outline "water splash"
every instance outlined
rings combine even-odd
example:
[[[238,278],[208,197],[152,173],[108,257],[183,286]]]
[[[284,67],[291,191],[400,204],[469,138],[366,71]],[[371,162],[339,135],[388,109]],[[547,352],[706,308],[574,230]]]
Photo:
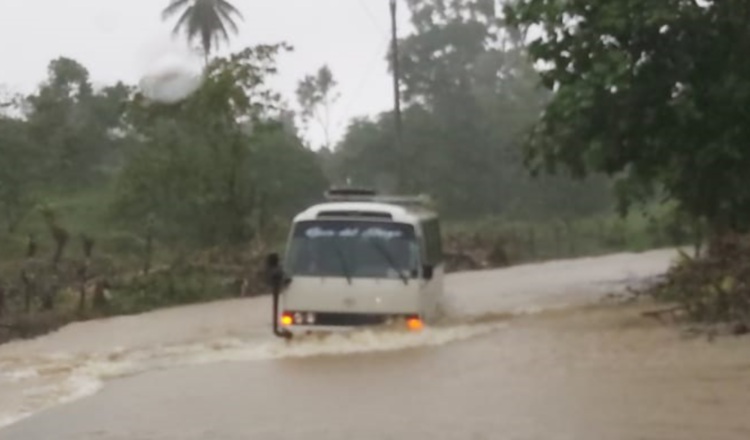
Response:
[[[134,317],[122,317],[71,325],[56,334],[6,347],[0,356],[0,428],[48,408],[96,393],[108,380],[166,368],[222,362],[251,361],[318,356],[336,356],[437,346],[485,334],[504,327],[515,317],[578,305],[619,289],[616,285],[601,283],[621,279],[633,273],[640,277],[665,272],[674,254],[670,250],[645,254],[621,254],[600,258],[595,265],[589,260],[532,265],[505,270],[453,275],[447,282],[447,300],[443,305],[444,323],[419,333],[407,333],[391,330],[366,330],[320,338],[305,338],[288,342],[268,338],[268,311],[271,299],[266,297],[176,308]],[[123,348],[112,348],[114,344],[122,344]],[[51,350],[63,350],[56,355]]]
[[[120,348],[104,353],[74,356],[51,356],[44,358],[6,360],[2,367],[4,380],[26,387],[20,407],[0,414],[0,429],[48,408],[71,402],[94,394],[100,390],[106,381],[169,368],[225,362],[241,362],[291,358],[346,355],[402,350],[423,347],[434,347],[475,337],[497,330],[505,325],[504,319],[490,319],[484,318],[477,322],[428,328],[420,332],[410,332],[388,329],[372,329],[320,336],[304,337],[290,341],[278,340],[245,340],[238,338],[227,338],[168,346],[160,346],[130,351]]]

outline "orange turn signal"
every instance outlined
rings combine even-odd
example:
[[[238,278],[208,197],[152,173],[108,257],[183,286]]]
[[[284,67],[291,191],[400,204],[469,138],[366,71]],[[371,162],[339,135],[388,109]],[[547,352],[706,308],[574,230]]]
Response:
[[[289,326],[293,324],[293,318],[291,314],[286,314],[286,313],[282,315],[281,320],[281,324],[284,326]]]
[[[418,317],[411,317],[407,319],[407,326],[409,330],[416,331],[421,330],[424,326],[423,321]]]

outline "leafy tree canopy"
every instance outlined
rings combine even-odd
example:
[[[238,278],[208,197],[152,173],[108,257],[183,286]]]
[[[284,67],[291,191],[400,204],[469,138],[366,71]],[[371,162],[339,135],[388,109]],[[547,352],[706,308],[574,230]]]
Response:
[[[330,126],[331,122],[330,118],[331,106],[338,100],[339,95],[336,91],[337,83],[329,67],[325,64],[313,75],[307,75],[300,81],[296,90],[297,101],[302,110],[301,112],[302,120],[305,125],[309,124],[310,120],[315,120],[323,130],[325,139],[325,144],[323,148],[330,148]]]
[[[504,29],[496,14],[493,1],[478,0],[439,1],[409,0],[414,31],[399,42],[400,74],[406,106],[403,113],[404,136],[401,150],[394,148],[393,114],[388,112],[372,120],[353,121],[333,157],[325,157],[331,179],[344,183],[349,179],[355,184],[377,186],[386,191],[394,187],[394,172],[400,163],[408,163],[405,185],[407,191],[425,191],[433,194],[447,214],[455,216],[504,215],[542,216],[564,205],[565,215],[600,210],[608,206],[608,186],[600,177],[578,184],[562,178],[549,178],[532,181],[524,169],[520,152],[520,135],[536,120],[550,94],[538,88],[538,78],[521,43],[520,32]]]
[[[54,60],[49,64],[48,77],[37,92],[25,98],[24,108],[30,138],[43,153],[37,158],[37,165],[47,177],[46,182],[50,187],[79,188],[101,179],[106,173],[106,165],[118,157],[120,144],[118,134],[122,126],[122,116],[131,92],[123,83],[94,91],[86,68],[74,60],[62,57]]]
[[[717,229],[746,229],[750,222],[750,186],[745,181],[746,171],[750,165],[750,151],[746,146],[750,131],[746,116],[750,93],[750,61],[746,55],[750,49],[747,34],[750,4],[739,0],[697,2],[692,0],[520,0],[504,8],[508,23],[528,31],[533,38],[528,51],[542,69],[541,75],[544,85],[555,94],[529,139],[526,159],[537,168],[552,171],[562,167],[579,177],[597,170],[619,178],[618,186],[623,208],[629,203],[660,191],[677,201],[684,210],[693,216],[706,219]]]
[[[162,19],[166,20],[174,16],[179,15],[173,31],[176,34],[184,31],[189,43],[198,38],[207,63],[209,57],[222,41],[228,41],[230,37],[230,32],[235,33],[239,31],[237,20],[243,18],[241,12],[227,0],[170,0],[169,5],[162,11]]]
[[[128,116],[142,143],[135,148],[119,180],[117,211],[122,218],[137,224],[145,218],[154,218],[161,234],[175,240],[188,239],[201,244],[228,244],[250,239],[270,221],[269,214],[283,215],[318,196],[327,185],[313,153],[305,149],[297,134],[285,119],[286,115],[277,95],[266,84],[269,75],[276,73],[275,56],[289,47],[283,44],[252,47],[213,61],[208,67],[205,81],[197,92],[181,103],[167,106],[150,103],[141,96],[136,96]]]

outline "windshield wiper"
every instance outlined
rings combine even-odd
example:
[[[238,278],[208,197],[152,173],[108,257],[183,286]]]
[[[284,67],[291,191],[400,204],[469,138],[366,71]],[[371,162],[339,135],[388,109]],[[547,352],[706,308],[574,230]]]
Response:
[[[332,241],[335,252],[341,263],[342,269],[349,285],[352,285],[352,280],[351,273],[347,264],[346,259],[341,249],[338,244],[338,238],[334,238]]]
[[[385,258],[392,269],[397,272],[402,281],[407,285],[409,281],[407,276],[399,269],[392,255],[382,244],[382,243],[376,240],[369,240],[373,245],[383,256]]]

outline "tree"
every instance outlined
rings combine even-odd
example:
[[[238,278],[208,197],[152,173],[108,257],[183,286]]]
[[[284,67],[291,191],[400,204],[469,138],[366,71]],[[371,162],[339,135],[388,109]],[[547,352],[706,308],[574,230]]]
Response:
[[[22,120],[0,117],[0,170],[0,216],[7,232],[14,232],[22,219],[31,208],[35,202],[36,183],[41,176],[38,164],[41,152],[31,141],[26,124]]]
[[[369,186],[383,190],[393,185],[394,176],[391,174],[394,166],[393,139],[392,122],[389,126],[389,121],[392,121],[392,115],[388,113],[380,116],[374,121],[367,119],[355,119],[350,123],[342,140],[336,149],[333,157],[327,158],[330,177],[336,184],[345,184],[349,183],[359,186]]]
[[[325,149],[330,148],[330,116],[331,106],[339,99],[339,94],[335,92],[337,83],[330,69],[324,65],[319,69],[315,75],[307,75],[299,82],[296,92],[298,103],[302,110],[301,114],[303,122],[306,126],[312,118],[319,124],[324,134]]]
[[[320,194],[325,186],[325,180],[313,154],[304,148],[292,127],[287,124],[287,112],[279,105],[279,96],[266,86],[267,77],[275,71],[275,56],[287,45],[269,45],[250,48],[213,61],[208,68],[205,81],[197,92],[176,106],[155,106],[137,95],[128,116],[131,125],[137,128],[142,144],[133,150],[118,181],[116,214],[131,225],[142,226],[142,219],[153,216],[155,232],[160,238],[203,245],[223,245],[243,242],[256,236],[270,221],[272,214],[282,214],[307,202],[312,193]]]
[[[238,33],[238,27],[235,20],[243,18],[241,12],[226,0],[170,0],[170,4],[162,11],[162,19],[167,20],[178,14],[180,14],[173,31],[176,35],[182,31],[186,33],[188,42],[192,42],[195,38],[199,38],[206,63],[213,50],[223,41],[229,41],[229,32]]]
[[[8,90],[0,84],[0,116],[12,117],[12,112],[19,110],[21,104],[23,100],[23,96],[17,93],[14,93]]]
[[[535,28],[538,33],[529,48],[533,60],[543,66],[542,83],[555,94],[529,138],[525,159],[537,170],[552,172],[562,168],[577,176],[599,171],[618,178],[618,192],[624,210],[631,203],[659,193],[678,202],[681,209],[697,218],[705,219],[716,233],[747,229],[750,224],[750,189],[745,178],[750,162],[750,151],[745,146],[750,133],[746,109],[750,98],[750,62],[746,55],[750,49],[750,40],[744,37],[750,12],[747,2],[737,0],[700,2],[683,0],[652,1],[648,0],[572,0],[520,0],[505,9],[508,22],[520,28]]]
[[[409,191],[430,191],[444,212],[449,216],[473,217],[484,215],[548,216],[555,207],[563,206],[577,212],[606,208],[606,186],[599,180],[576,185],[566,179],[530,179],[524,169],[520,152],[520,136],[536,119],[549,95],[537,87],[538,77],[527,57],[518,33],[505,31],[496,17],[493,2],[482,0],[437,1],[409,0],[414,31],[400,42],[401,81],[406,105],[403,114],[403,141],[401,154],[393,149],[393,115],[389,111],[372,120],[359,120],[350,125],[333,158],[326,159],[333,178],[340,183],[350,179],[358,185],[372,185],[386,191],[393,186],[398,160],[410,165],[405,187]],[[569,201],[585,196],[595,207]]]
[[[130,92],[129,88],[121,84],[95,91],[90,81],[87,69],[75,60],[63,57],[51,61],[48,68],[48,78],[35,93],[27,97],[25,106],[30,140],[45,153],[37,157],[39,168],[43,170],[48,187],[79,188],[104,177],[104,164],[111,161],[118,153],[119,139],[117,135],[118,129],[122,129],[122,118]]]

